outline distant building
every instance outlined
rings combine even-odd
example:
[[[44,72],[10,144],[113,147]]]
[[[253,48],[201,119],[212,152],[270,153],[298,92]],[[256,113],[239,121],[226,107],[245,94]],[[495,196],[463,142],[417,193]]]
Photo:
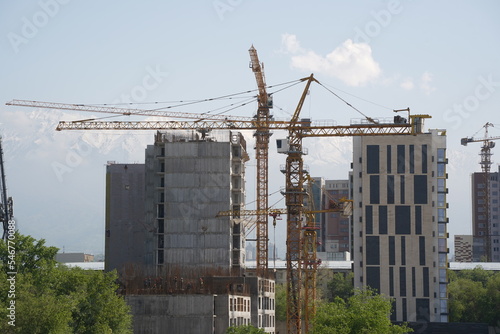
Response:
[[[473,262],[473,235],[455,235],[454,245],[455,251],[455,255],[454,262]]]
[[[57,262],[65,263],[78,262],[93,262],[94,260],[94,255],[82,253],[58,253],[55,258]]]
[[[500,262],[500,191],[499,172],[489,173],[489,197],[487,193],[485,174],[481,172],[479,173],[473,173],[471,177],[472,193],[472,227],[474,239],[473,252],[473,257],[474,261],[485,261],[487,257],[486,249],[490,246],[491,262]],[[486,212],[487,209],[489,212],[489,221]]]
[[[392,321],[417,321],[448,322],[447,270],[448,264],[446,197],[447,192],[446,183],[446,137],[443,130],[430,130],[430,132],[409,136],[402,135],[386,136],[354,136],[353,164],[353,241],[354,281],[355,287],[369,286],[394,299]]]
[[[350,237],[350,216],[343,216],[343,212],[324,212],[316,214],[316,221],[319,225],[318,238],[319,243],[318,248],[318,257],[323,260],[334,261],[347,261],[351,259],[349,255],[351,246]],[[342,198],[349,199],[349,180],[326,180],[321,177],[313,177],[314,182],[312,186],[312,194],[315,210],[325,210],[332,209],[337,205],[339,205]]]

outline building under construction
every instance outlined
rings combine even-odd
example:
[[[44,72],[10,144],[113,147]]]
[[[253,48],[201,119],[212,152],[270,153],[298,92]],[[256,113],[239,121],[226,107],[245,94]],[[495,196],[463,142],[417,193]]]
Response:
[[[500,262],[500,218],[499,220],[500,200],[500,168],[498,172],[489,173],[486,176],[484,172],[476,172],[471,175],[472,207],[472,220],[473,242],[472,260],[475,262]]]
[[[275,324],[274,311],[274,280],[266,277],[250,275],[245,267],[245,226],[237,219],[230,217],[216,217],[219,211],[242,210],[245,200],[245,163],[248,159],[244,137],[240,133],[227,131],[210,136],[196,132],[184,134],[160,132],[156,133],[154,145],[147,146],[145,164],[120,164],[110,163],[107,168],[106,217],[106,270],[117,269],[120,275],[121,287],[134,314],[134,333],[161,333],[167,328],[176,333],[224,333],[227,327],[250,324],[263,329],[268,333],[274,333]]]

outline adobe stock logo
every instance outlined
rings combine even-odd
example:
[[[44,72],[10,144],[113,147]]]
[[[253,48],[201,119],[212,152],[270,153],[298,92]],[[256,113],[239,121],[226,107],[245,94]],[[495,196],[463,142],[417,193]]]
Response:
[[[494,94],[500,85],[500,81],[494,81],[491,74],[486,78],[479,76],[478,79],[478,83],[475,88],[473,93],[464,98],[462,102],[453,104],[453,107],[446,109],[443,115],[443,119],[449,123],[454,123],[453,129],[457,129],[465,119],[469,118],[472,113],[478,110],[482,102],[490,98],[492,94]]]
[[[212,4],[220,20],[223,21],[225,16],[227,12],[231,12],[235,10],[236,8],[242,4],[243,0],[214,0]]]
[[[370,16],[374,19],[369,21],[364,24],[363,28],[356,26],[354,29],[355,35],[353,39],[354,43],[365,43],[369,44],[372,39],[380,35],[380,34],[384,28],[388,27],[391,23],[394,15],[400,14],[403,10],[403,6],[401,5],[401,1],[397,0],[393,0],[389,2],[388,1],[386,9],[382,9],[378,11],[371,11]]]
[[[20,46],[28,44],[30,40],[36,37],[41,29],[45,27],[49,23],[50,19],[55,17],[59,13],[61,6],[70,2],[70,0],[40,0],[38,3],[40,9],[29,18],[24,16],[21,18],[22,24],[20,34],[13,32],[8,32],[7,37],[11,46],[16,54],[20,51]]]

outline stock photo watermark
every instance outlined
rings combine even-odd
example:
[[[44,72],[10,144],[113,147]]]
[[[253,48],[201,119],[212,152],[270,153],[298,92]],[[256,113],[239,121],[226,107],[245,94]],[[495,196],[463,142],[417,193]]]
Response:
[[[114,100],[109,104],[129,104],[141,102],[146,100],[150,92],[158,88],[168,76],[168,72],[162,70],[158,64],[154,68],[150,66],[146,66],[146,73],[143,77],[140,85],[136,85],[131,88],[129,92],[120,94],[119,98]],[[93,149],[92,145],[83,141],[81,141],[71,146],[65,156],[64,161],[52,161],[51,166],[59,182],[63,182],[64,178],[64,175],[72,172],[84,162],[84,158],[90,155]]]
[[[232,12],[245,1],[243,0],[214,0],[212,4],[220,20],[223,21],[227,13]]]
[[[356,26],[354,29],[355,34],[353,40],[356,43],[365,43],[369,44],[372,39],[380,35],[384,28],[386,28],[390,25],[392,21],[394,16],[400,14],[403,10],[403,6],[400,0],[393,0],[388,2],[386,8],[377,11],[373,10],[369,13],[372,19],[365,23],[362,27]]]
[[[460,103],[456,103],[451,107],[444,111],[443,118],[447,123],[452,123],[452,129],[457,129],[470,115],[478,110],[482,103],[488,99],[497,91],[500,86],[500,81],[495,81],[492,74],[491,74],[486,77],[480,75],[477,80],[478,82],[472,93],[464,98]]]
[[[16,246],[15,242],[16,236],[16,221],[12,219],[8,221],[7,240],[8,259],[7,262],[7,281],[8,289],[7,293],[8,305],[7,309],[8,311],[7,316],[8,320],[7,321],[9,326],[15,326],[16,318],[16,277],[17,273],[16,266]]]
[[[15,54],[19,53],[21,45],[26,45],[39,34],[40,30],[44,28],[50,21],[53,18],[58,14],[62,6],[67,4],[72,0],[40,0],[38,3],[39,9],[29,17],[23,16],[21,19],[21,27],[19,32],[10,32],[6,35]]]

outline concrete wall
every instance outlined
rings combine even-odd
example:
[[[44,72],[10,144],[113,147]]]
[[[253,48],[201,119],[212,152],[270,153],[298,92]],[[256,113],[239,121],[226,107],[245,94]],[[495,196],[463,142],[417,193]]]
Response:
[[[167,270],[171,271],[177,268],[185,272],[198,273],[202,276],[216,270],[227,275],[234,269],[240,270],[244,263],[244,229],[240,228],[228,217],[215,217],[219,211],[233,210],[233,206],[240,207],[244,202],[244,157],[245,151],[243,142],[238,141],[239,135],[234,136],[227,133],[225,141],[200,140],[195,137],[175,138],[167,134],[159,134],[154,145],[148,146],[146,153],[146,220],[156,228],[152,237],[153,252],[157,273]]]
[[[214,326],[214,295],[130,295],[125,297],[127,302],[131,307],[133,315],[134,334],[178,333],[186,333],[212,334]]]
[[[144,209],[144,203],[145,189],[144,184],[145,168],[144,164],[108,164],[106,172],[106,227],[105,250],[105,271],[116,269],[121,273],[125,273],[126,267],[141,266],[145,263],[145,253],[144,244],[145,236],[149,233],[151,228],[145,224]]]

